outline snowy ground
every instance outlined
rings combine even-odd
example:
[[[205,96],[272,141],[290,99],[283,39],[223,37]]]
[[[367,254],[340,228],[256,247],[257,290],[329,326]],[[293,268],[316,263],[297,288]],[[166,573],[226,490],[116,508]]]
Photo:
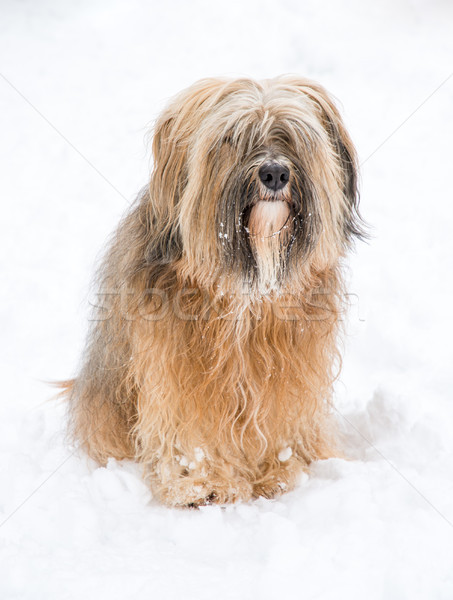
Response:
[[[453,71],[453,7],[447,0],[332,0],[154,1],[84,0],[69,2],[0,0],[0,77],[1,297],[0,522],[0,599],[42,600],[151,598],[168,599],[442,599],[453,599],[453,547],[452,264],[453,260],[452,201],[453,77],[440,86]],[[352,305],[342,379],[337,388],[336,404],[350,459],[320,462],[297,490],[278,500],[226,508],[209,507],[189,512],[164,509],[151,499],[135,465],[111,463],[103,470],[64,444],[63,407],[49,401],[53,393],[44,382],[73,375],[86,330],[88,286],[94,263],[107,236],[148,175],[145,130],[169,96],[202,76],[221,75],[269,76],[294,71],[319,80],[341,100],[347,123],[362,159],[362,207],[375,233],[371,245],[361,245],[351,260]]]

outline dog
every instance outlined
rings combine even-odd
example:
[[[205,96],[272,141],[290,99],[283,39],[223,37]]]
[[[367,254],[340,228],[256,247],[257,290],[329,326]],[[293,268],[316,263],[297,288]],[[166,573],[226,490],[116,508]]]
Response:
[[[194,84],[174,98],[155,123],[152,147],[153,169],[150,180],[116,231],[96,278],[99,296],[78,376],[64,383],[71,435],[98,463],[105,464],[109,458],[138,460],[155,498],[169,506],[181,507],[272,498],[292,489],[312,461],[338,455],[331,405],[332,385],[339,371],[340,357],[338,340],[344,301],[342,262],[354,239],[365,236],[358,205],[358,169],[355,149],[331,96],[317,83],[293,75],[258,82],[251,79],[206,79]]]

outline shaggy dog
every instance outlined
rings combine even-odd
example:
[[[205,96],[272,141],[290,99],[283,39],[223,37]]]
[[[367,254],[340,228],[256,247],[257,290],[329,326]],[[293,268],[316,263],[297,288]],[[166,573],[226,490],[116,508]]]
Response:
[[[102,464],[109,458],[139,460],[155,496],[169,506],[193,506],[275,496],[294,487],[300,474],[311,461],[334,456],[335,448],[330,416],[331,387],[339,369],[338,333],[343,297],[341,262],[355,237],[363,236],[358,207],[356,152],[330,95],[315,82],[292,75],[259,82],[248,79],[204,79],[178,95],[157,120],[153,141],[154,167],[150,181],[116,231],[96,279],[103,302],[97,307],[78,376],[64,384],[69,403],[71,432],[89,454]]]

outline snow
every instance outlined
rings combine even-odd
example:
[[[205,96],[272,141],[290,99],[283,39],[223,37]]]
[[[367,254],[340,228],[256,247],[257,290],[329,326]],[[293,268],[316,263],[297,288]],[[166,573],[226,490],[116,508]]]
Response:
[[[68,2],[2,0],[0,24],[1,79],[0,154],[2,217],[0,228],[2,287],[1,311],[0,500],[0,597],[5,600],[139,599],[268,599],[452,599],[453,593],[452,297],[453,215],[451,167],[453,80],[451,73],[453,6],[442,0],[325,1],[269,0],[166,2],[84,0]],[[295,71],[320,81],[341,100],[346,121],[362,161],[362,211],[374,230],[370,244],[360,244],[350,262],[350,307],[342,375],[336,391],[337,418],[344,438],[345,458],[318,462],[296,490],[278,499],[222,508],[211,506],[195,511],[169,510],[157,504],[141,479],[139,465],[112,461],[101,469],[65,441],[63,408],[46,382],[73,375],[86,333],[91,273],[107,237],[148,175],[147,128],[169,97],[198,78],[213,75],[269,76]]]
[[[279,452],[278,457],[279,461],[284,462],[288,460],[292,455],[292,450],[290,447],[286,447]]]

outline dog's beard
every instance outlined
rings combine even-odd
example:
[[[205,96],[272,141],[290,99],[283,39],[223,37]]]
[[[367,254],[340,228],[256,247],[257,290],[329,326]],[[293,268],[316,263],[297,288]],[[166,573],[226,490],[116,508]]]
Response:
[[[285,266],[288,245],[290,241],[292,230],[291,207],[285,200],[260,200],[252,206],[248,222],[248,233],[252,250],[257,264],[258,286],[259,292],[263,294],[278,290]]]
[[[225,286],[234,281],[238,283],[242,290],[263,295],[272,292],[282,293],[284,288],[292,285],[293,273],[297,279],[298,267],[304,263],[317,242],[321,228],[320,216],[317,207],[316,192],[309,173],[299,164],[292,168],[295,174],[289,184],[282,190],[272,193],[266,190],[258,183],[254,172],[250,173],[251,169],[242,169],[239,162],[238,170],[231,173],[221,195],[218,210],[216,235],[222,247],[222,255],[225,262],[227,279]],[[240,275],[240,282],[236,278],[230,279],[232,274]]]

